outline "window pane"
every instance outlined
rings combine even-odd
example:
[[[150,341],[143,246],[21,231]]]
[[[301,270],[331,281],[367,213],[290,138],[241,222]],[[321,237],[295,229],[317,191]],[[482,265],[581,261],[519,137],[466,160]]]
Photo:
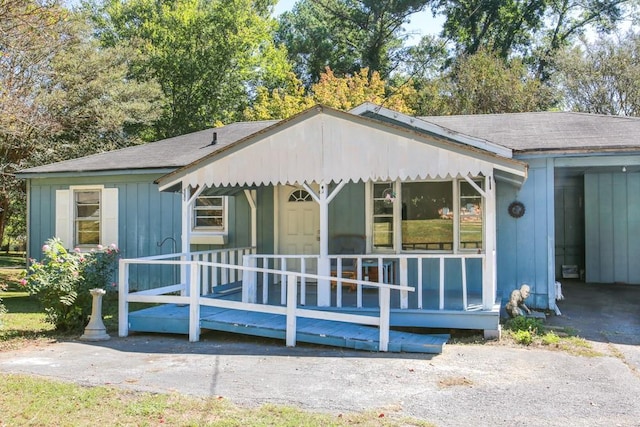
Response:
[[[452,181],[446,182],[426,182],[406,183],[402,184],[402,243],[403,249],[443,250],[453,250],[453,244],[453,190]]]
[[[76,238],[76,244],[81,245],[95,245],[99,244],[100,230],[99,221],[77,221],[76,224],[77,235]]]
[[[222,207],[222,199],[221,197],[209,196],[202,196],[197,198],[196,202],[196,206],[215,206]]]
[[[224,196],[216,196],[207,193],[211,193],[215,190],[207,188],[196,200],[193,212],[194,216],[193,223],[194,228],[205,228],[214,229],[217,231],[224,230],[224,219],[225,211]]]
[[[74,191],[75,212],[74,225],[74,232],[75,238],[74,245],[96,245],[100,243],[100,200],[101,192],[97,190]]]
[[[393,248],[394,236],[394,223],[393,212],[395,200],[395,196],[392,183],[377,183],[373,185],[373,248]]]
[[[460,249],[479,249],[483,248],[483,201],[481,195],[467,182],[460,182]],[[482,189],[482,181],[474,181]]]

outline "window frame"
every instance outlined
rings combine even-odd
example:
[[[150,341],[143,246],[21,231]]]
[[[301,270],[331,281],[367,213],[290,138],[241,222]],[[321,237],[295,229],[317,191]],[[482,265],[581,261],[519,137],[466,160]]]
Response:
[[[461,215],[460,209],[461,199],[461,183],[467,182],[464,178],[442,179],[399,181],[368,181],[365,188],[366,208],[367,246],[372,253],[413,253],[417,252],[424,253],[471,253],[484,252],[486,247],[486,201],[482,194],[478,194],[482,201],[482,243],[480,248],[461,247],[460,235],[461,227],[460,221]],[[374,202],[374,184],[392,185],[396,196],[396,200],[402,200],[402,184],[418,183],[420,182],[452,182],[453,236],[453,242],[452,249],[403,249],[402,238],[402,208],[401,203],[393,202],[393,244],[391,248],[375,247],[374,242]],[[471,178],[480,188],[484,188],[484,179],[481,175]]]
[[[96,247],[101,244],[103,229],[103,188],[94,187],[92,188],[80,188],[76,187],[71,189],[72,221],[72,233],[73,247],[84,248]],[[79,206],[77,196],[80,193],[97,193],[98,197],[97,206],[98,204],[98,217],[78,217],[78,210]],[[80,222],[97,222],[98,226],[98,237],[96,243],[80,243],[79,235],[80,231],[79,226],[78,228]]]
[[[191,232],[195,235],[222,235],[226,236],[228,232],[229,200],[229,196],[225,196],[212,194],[206,194],[207,188],[194,198],[191,208]],[[220,209],[222,212],[222,226],[197,226],[197,220],[198,218],[197,213],[198,211],[211,210],[211,206],[198,206],[198,200],[203,197],[210,198],[217,198],[222,201]]]

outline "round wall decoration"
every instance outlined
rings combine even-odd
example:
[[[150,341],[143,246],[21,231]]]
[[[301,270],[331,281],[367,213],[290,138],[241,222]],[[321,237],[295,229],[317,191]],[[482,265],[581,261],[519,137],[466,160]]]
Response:
[[[518,201],[513,201],[508,207],[508,214],[514,218],[518,218],[522,217],[525,213],[525,207],[523,203]]]

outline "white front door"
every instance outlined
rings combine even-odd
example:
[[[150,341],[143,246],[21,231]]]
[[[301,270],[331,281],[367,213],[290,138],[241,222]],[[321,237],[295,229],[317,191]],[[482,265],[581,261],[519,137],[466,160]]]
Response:
[[[307,191],[301,187],[285,185],[279,188],[279,253],[291,255],[310,254],[319,255],[319,206]],[[316,274],[317,270],[317,262],[315,258],[306,260],[305,269],[307,273]],[[287,260],[287,270],[300,271],[300,261]]]

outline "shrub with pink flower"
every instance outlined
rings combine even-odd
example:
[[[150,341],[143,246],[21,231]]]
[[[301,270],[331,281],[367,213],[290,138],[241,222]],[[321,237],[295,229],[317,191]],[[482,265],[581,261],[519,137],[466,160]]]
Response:
[[[83,253],[79,250],[67,251],[59,239],[54,238],[47,241],[43,248],[44,257],[42,261],[31,260],[24,286],[28,288],[29,292],[37,298],[45,310],[47,321],[53,324],[58,330],[71,331],[84,327],[91,310],[92,298],[88,290],[95,288],[109,289],[109,285],[113,280],[119,252],[117,247]]]

